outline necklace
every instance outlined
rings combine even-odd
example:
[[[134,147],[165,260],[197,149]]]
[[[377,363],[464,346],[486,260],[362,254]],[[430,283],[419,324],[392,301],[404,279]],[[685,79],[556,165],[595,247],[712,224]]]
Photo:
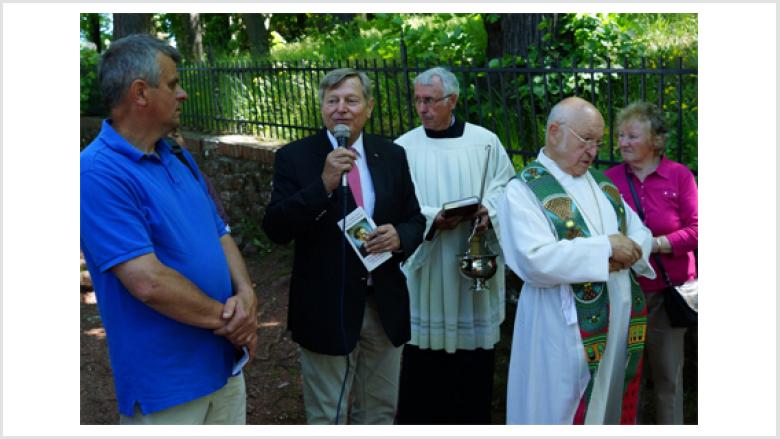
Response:
[[[591,218],[582,207],[582,203],[579,203],[575,197],[568,191],[566,191],[570,198],[575,201],[578,206],[581,213],[586,220],[596,232],[600,235],[604,235],[604,224],[600,206],[598,198],[595,190],[591,181],[591,177],[588,172],[584,177],[587,182],[594,200],[596,209],[598,214],[599,223],[597,223],[591,219]],[[600,228],[596,227],[600,225]]]

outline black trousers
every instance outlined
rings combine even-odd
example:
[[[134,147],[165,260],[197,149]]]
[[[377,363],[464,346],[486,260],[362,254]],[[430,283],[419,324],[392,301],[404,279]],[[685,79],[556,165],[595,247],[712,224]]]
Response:
[[[407,344],[404,348],[402,359],[398,408],[396,420],[396,424],[471,424],[476,425],[491,424],[491,411],[493,376],[495,353],[494,349],[458,350],[454,353],[438,350],[423,349]]]

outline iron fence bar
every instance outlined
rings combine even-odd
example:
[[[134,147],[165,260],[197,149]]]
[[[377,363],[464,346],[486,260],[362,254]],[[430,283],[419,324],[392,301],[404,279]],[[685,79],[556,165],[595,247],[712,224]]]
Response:
[[[383,105],[381,89],[381,83],[379,79],[379,71],[377,68],[377,62],[374,58],[373,63],[374,82],[376,85],[375,90],[377,106],[377,113],[379,116],[379,126],[380,136],[384,137],[384,124],[382,123]]]
[[[250,100],[246,96],[244,83],[243,70],[237,69],[233,72],[236,76],[235,86],[238,90],[239,96],[244,96],[244,99],[239,99],[237,103],[237,108],[241,109],[241,114],[239,118],[245,122],[239,123],[239,133],[244,134],[244,130],[246,129],[246,121],[245,115],[248,114],[248,106],[247,102]],[[239,60],[237,65],[241,66],[243,60]]]
[[[646,90],[647,86],[646,81],[645,72],[641,72],[640,74],[641,84],[641,100],[645,101],[646,99]],[[641,60],[641,64],[642,70],[644,70],[646,66],[646,58],[642,56]]]
[[[595,86],[596,82],[595,75],[595,70],[593,69],[594,63],[594,57],[595,56],[591,55],[590,63],[591,65],[591,69],[592,71],[590,72],[591,78],[590,87],[591,85],[591,95],[590,100],[595,106],[596,100],[596,95]]]
[[[269,80],[267,74],[269,62],[268,60],[264,60],[257,63],[258,69],[256,73],[256,80],[261,96],[261,108],[263,128],[263,133],[269,137],[274,136],[270,126],[272,111],[271,109]]]
[[[629,75],[624,72],[622,73],[623,77],[623,102],[625,107],[628,103],[629,97],[629,85],[628,83],[629,79]],[[624,66],[627,67],[629,63],[628,56],[624,56]]]
[[[530,137],[531,137],[535,153],[538,152],[539,148],[537,132],[537,120],[535,108],[535,104],[533,88],[533,81],[530,72],[526,72],[526,81],[528,85],[531,114],[531,118],[530,127],[531,133]]]
[[[480,79],[479,75],[475,75],[473,85],[474,83],[474,95],[476,102],[477,114],[480,126],[483,126],[483,121],[482,108],[479,89],[479,85]]]
[[[314,130],[315,133],[322,125],[322,120],[319,109],[321,104],[319,96],[319,86],[321,79],[319,70],[322,66],[324,60],[319,60],[314,62],[314,67],[310,73],[311,87],[311,112]]]
[[[303,76],[305,95],[304,99],[308,102],[307,109],[307,118],[310,122],[310,126],[316,125],[317,118],[314,112],[316,105],[316,101],[314,97],[317,92],[318,86],[315,90],[315,84],[313,78],[313,69],[303,70]]]
[[[683,114],[682,110],[683,96],[683,80],[682,75],[677,75],[678,95],[678,103],[677,107],[678,111],[677,118],[677,128],[678,162],[683,163]],[[682,66],[682,57],[678,57],[678,66]]]
[[[614,133],[613,130],[613,125],[612,121],[614,120],[613,100],[612,91],[612,78],[610,73],[607,77],[608,112],[609,128],[608,132],[609,132],[608,144],[609,148],[609,159],[614,161],[613,140]],[[606,57],[606,63],[608,68],[610,67],[611,61],[609,57]]]
[[[298,98],[299,108],[299,117],[302,124],[310,125],[309,110],[307,103],[308,92],[305,77],[305,70],[301,69],[296,71],[296,87],[299,99]],[[302,137],[309,130],[301,130]],[[302,59],[299,63],[303,68],[304,62]]]
[[[493,112],[495,107],[493,104],[493,95],[490,78],[491,73],[489,71],[486,75],[486,83],[488,103],[489,112]],[[490,117],[492,124],[492,131],[497,134],[497,119],[493,113],[493,117]]]
[[[296,90],[295,77],[292,69],[286,69],[286,75],[287,79],[285,82],[287,90],[288,102],[288,112],[291,124],[301,124],[298,104],[300,101],[296,97]],[[295,134],[299,137],[300,131]]]
[[[550,107],[549,101],[549,97],[548,78],[547,73],[543,73],[542,75],[543,97],[543,104],[545,109],[549,109]]]
[[[284,130],[282,130],[285,139],[291,139],[293,135],[290,128],[292,125],[289,102],[289,94],[286,85],[287,85],[286,74],[286,66],[284,61],[280,61],[277,71],[277,84],[279,93],[279,97],[282,105],[281,112],[282,120],[285,121]]]
[[[282,131],[286,135],[285,139],[292,139],[293,134],[290,128],[293,122],[291,118],[289,100],[289,91],[287,87],[288,81],[286,75],[286,65],[284,61],[280,61],[278,71],[277,69],[278,81],[278,85],[280,100],[282,104],[282,120],[285,121],[285,128],[287,129]]]
[[[198,78],[201,92],[200,95],[200,104],[202,108],[203,114],[207,116],[208,120],[204,123],[203,128],[210,133],[213,122],[213,117],[210,113],[212,108],[211,101],[211,94],[207,84],[207,78],[209,73],[206,69],[202,69],[198,74]]]
[[[515,95],[516,115],[518,130],[518,140],[522,148],[522,144],[524,137],[524,126],[523,119],[524,117],[520,101],[520,81],[522,77],[518,75],[514,77],[516,83],[514,87]],[[527,161],[524,155],[520,155],[523,159],[524,166],[527,162]],[[513,59],[513,64],[516,64],[516,59]]]
[[[508,116],[507,111],[502,111],[503,115],[504,125],[504,129],[507,142],[501,142],[504,143],[510,143],[509,141],[511,137],[510,124],[510,120]],[[500,93],[504,101],[502,105],[504,108],[508,108],[507,101],[507,97],[505,89],[504,73],[499,73]]]
[[[376,123],[375,118],[372,113],[371,117],[369,119],[370,126],[370,130],[371,134],[377,134],[376,127]],[[378,95],[376,96],[382,95],[377,91],[379,91],[377,87],[373,87],[372,94],[371,98],[374,98],[375,106],[378,104],[377,99],[372,95]],[[371,72],[368,68],[368,60],[364,60],[363,63],[362,71],[367,72]],[[365,73],[371,81],[369,73]],[[381,115],[380,110],[375,113]],[[356,66],[358,65],[358,61],[356,61]]]
[[[272,106],[270,115],[274,121],[277,117],[281,119],[281,110],[280,99],[277,98],[278,92],[276,73],[276,62],[270,62],[269,65],[268,76],[270,85],[271,97],[271,102]],[[274,128],[276,138],[282,138],[284,137],[279,135],[281,129],[277,124],[273,123],[271,124]]]
[[[469,102],[468,95],[467,91],[469,83],[468,78],[468,71],[461,69],[460,74],[461,72],[463,80],[461,83],[461,89],[459,100],[463,102],[463,120],[464,122],[468,120],[469,108]]]
[[[389,130],[390,137],[393,137],[393,126],[394,118],[393,114],[392,95],[390,87],[389,78],[390,75],[385,75],[384,80],[385,78],[385,88],[387,93],[388,101],[388,111],[389,115],[388,119],[390,123]],[[387,61],[383,59],[383,67],[387,67]]]
[[[402,119],[403,117],[401,107],[401,103],[400,86],[398,82],[398,74],[394,74],[395,82],[396,100],[399,107],[398,115],[399,119],[399,133],[403,133],[403,123]],[[393,60],[393,67],[397,63]],[[391,132],[391,134],[395,134]]]
[[[578,59],[577,61],[576,55],[572,55],[572,65],[574,80],[575,88],[574,86],[575,95],[578,96],[580,95],[580,84],[579,86],[580,74],[579,69],[577,69],[577,65]]]
[[[561,72],[557,75],[558,81],[559,90],[559,95],[562,96],[564,88],[564,77],[565,73]],[[560,59],[556,57],[556,63],[557,63],[559,67],[563,67]]]
[[[231,70],[227,66],[227,62],[225,62],[226,68],[224,73],[224,77],[226,82],[226,87],[230,92],[232,96],[236,96],[236,81]],[[226,99],[229,109],[227,114],[231,117],[235,114],[238,112],[236,111],[238,104],[234,99]],[[231,131],[238,131],[239,124],[235,123],[235,128]]]
[[[658,101],[657,105],[660,110],[663,110],[664,94],[665,94],[664,85],[664,76],[663,74],[659,76],[658,87]],[[662,61],[663,60],[659,59],[659,65],[662,65]]]

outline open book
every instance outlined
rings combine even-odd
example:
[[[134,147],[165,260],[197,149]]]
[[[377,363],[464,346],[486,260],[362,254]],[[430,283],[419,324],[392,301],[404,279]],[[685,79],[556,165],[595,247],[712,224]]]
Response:
[[[337,224],[344,233],[345,237],[368,271],[370,272],[393,256],[390,252],[386,252],[374,254],[369,254],[365,249],[365,242],[369,233],[375,230],[376,226],[372,219],[368,217],[365,211],[362,207],[358,207],[346,216],[346,226],[342,228],[344,221],[339,220]]]
[[[480,202],[478,197],[473,196],[449,202],[443,204],[442,209],[443,210],[442,214],[445,218],[455,216],[469,215],[474,213],[478,210]]]

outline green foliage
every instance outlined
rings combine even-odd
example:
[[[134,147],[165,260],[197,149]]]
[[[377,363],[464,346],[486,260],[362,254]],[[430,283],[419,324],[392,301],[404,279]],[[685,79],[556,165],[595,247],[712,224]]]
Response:
[[[518,170],[543,145],[546,117],[553,104],[566,96],[577,95],[590,99],[603,113],[608,126],[605,133],[609,146],[598,157],[605,162],[620,161],[612,120],[619,109],[638,98],[662,104],[669,123],[668,154],[676,159],[681,148],[684,163],[697,170],[698,112],[698,84],[696,74],[658,74],[657,68],[696,67],[696,14],[565,14],[558,19],[556,32],[547,34],[542,48],[531,47],[528,57],[507,57],[485,61],[486,35],[481,14],[375,14],[366,20],[359,17],[348,22],[296,13],[295,22],[289,17],[290,36],[295,26],[309,33],[290,42],[278,34],[271,54],[274,61],[258,63],[235,57],[213,69],[190,70],[182,77],[191,97],[185,105],[185,114],[193,110],[204,118],[187,120],[188,124],[212,131],[239,132],[285,140],[302,137],[321,124],[316,95],[318,81],[329,68],[349,66],[365,70],[374,82],[376,106],[366,130],[392,138],[419,124],[411,100],[411,82],[419,71],[438,63],[451,67],[461,83],[461,94],[456,111],[458,116],[496,132],[512,156]],[[622,68],[644,68],[653,70],[643,75],[623,73]],[[523,71],[527,68],[563,68],[559,71]],[[402,62],[401,41],[406,48],[408,64]],[[501,16],[489,13],[483,21],[496,21]],[[575,73],[574,69],[593,68],[600,71]],[[550,22],[542,22],[541,29],[552,29]],[[274,15],[270,23],[283,17]],[[673,56],[685,55],[681,62]],[[473,70],[480,65],[489,69]]]
[[[508,91],[501,93],[504,105],[497,109],[483,91],[477,95],[469,88],[464,98],[474,102],[466,118],[482,117],[492,123],[494,131],[504,131],[505,145],[530,153],[543,143],[545,118],[552,105],[563,97],[578,95],[590,100],[601,110],[607,123],[607,139],[613,147],[602,150],[598,158],[607,161],[620,160],[612,119],[618,110],[632,101],[642,99],[662,104],[670,129],[667,154],[676,159],[681,148],[683,162],[692,169],[697,169],[698,114],[698,84],[696,75],[667,75],[664,80],[658,74],[626,75],[618,72],[575,73],[559,72],[538,75],[504,78]],[[490,68],[519,66],[535,67],[592,68],[600,69],[696,67],[697,16],[693,14],[565,14],[559,18],[557,32],[545,34],[543,47],[531,47],[527,58],[509,56],[489,61]],[[540,29],[553,29],[549,20],[540,24]],[[512,108],[518,101],[526,111],[522,112]],[[517,116],[508,118],[501,115],[505,110]],[[490,73],[495,82],[502,74]],[[531,106],[536,117],[528,113]]]
[[[546,63],[562,60],[590,63],[592,59],[597,66],[602,65],[607,57],[613,60],[636,59],[640,57],[668,57],[687,56],[686,63],[695,65],[697,58],[697,28],[698,16],[694,14],[563,14],[557,34],[547,33],[546,38],[547,44],[542,53],[533,53]],[[541,25],[541,29],[552,29],[549,19]]]
[[[248,216],[245,216],[240,219],[239,223],[233,226],[231,232],[236,238],[237,236],[239,242],[246,243],[250,243],[256,247],[261,255],[265,255],[270,253],[273,247],[273,243],[269,239],[262,230],[260,223]]]
[[[105,116],[107,111],[101,97],[98,85],[97,76],[97,67],[100,57],[96,51],[86,47],[82,47],[80,51],[80,115],[85,116]]]
[[[272,59],[284,61],[327,59],[353,60],[358,59],[379,60],[401,60],[401,40],[406,45],[407,59],[424,62],[435,59],[450,59],[465,63],[483,63],[486,44],[486,36],[480,14],[375,14],[368,20],[357,19],[346,23],[335,22],[324,32],[311,34],[294,42],[278,42],[272,49]]]
[[[238,14],[211,13],[201,15],[204,30],[203,37],[203,47],[207,54],[215,60],[231,59],[233,57],[247,54],[249,49],[245,29]]]
[[[100,44],[102,48],[105,48],[110,40],[111,34],[111,15],[106,13],[82,13],[80,16],[80,37],[82,41],[88,41],[94,43],[98,43],[97,41],[93,41],[92,28],[93,24],[97,22],[99,29],[99,34]]]

